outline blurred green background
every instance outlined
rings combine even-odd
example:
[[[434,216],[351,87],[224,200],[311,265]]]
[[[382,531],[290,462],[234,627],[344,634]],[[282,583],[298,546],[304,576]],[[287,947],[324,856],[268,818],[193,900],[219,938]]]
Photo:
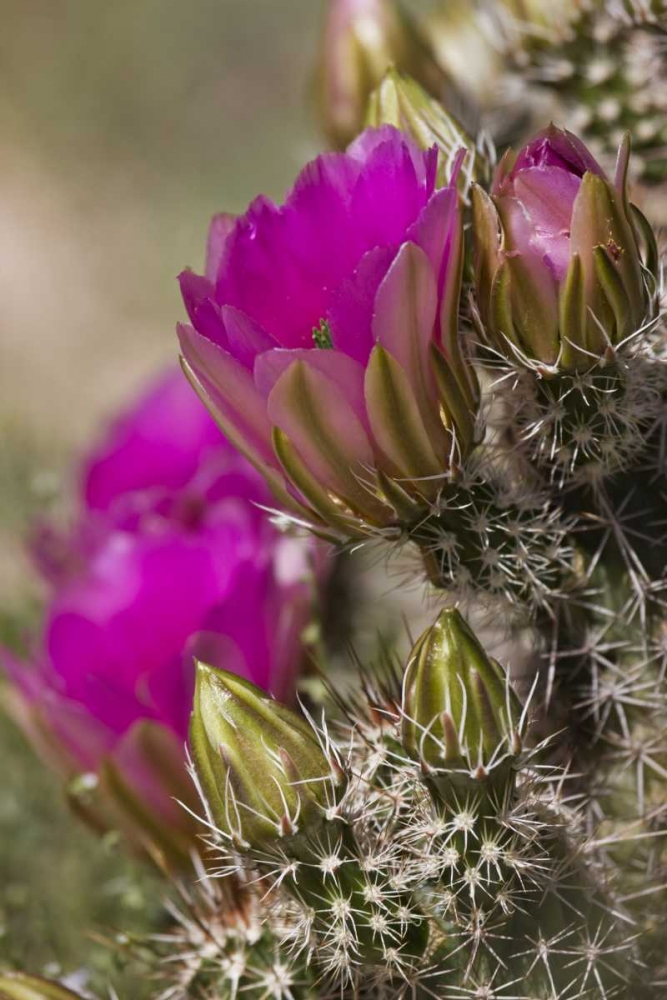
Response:
[[[322,8],[311,0],[0,0],[0,422],[0,642],[15,644],[37,612],[40,597],[22,551],[22,538],[31,513],[67,490],[68,465],[99,424],[156,366],[175,357],[174,325],[182,313],[175,277],[185,265],[201,266],[208,217],[216,210],[240,210],[259,190],[279,198],[318,143],[306,92]],[[97,841],[69,817],[55,782],[34,758],[12,723],[0,716],[0,962],[58,976],[92,968],[91,987],[105,994],[112,983],[122,996],[139,997],[137,984],[96,938],[155,926],[165,888],[107,842]]]

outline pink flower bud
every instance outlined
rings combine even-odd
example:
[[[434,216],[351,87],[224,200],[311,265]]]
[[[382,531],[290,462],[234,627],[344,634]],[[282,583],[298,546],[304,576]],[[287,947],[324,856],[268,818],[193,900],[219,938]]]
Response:
[[[592,367],[643,325],[654,309],[654,283],[642,257],[642,246],[653,243],[648,224],[627,198],[626,177],[629,148],[627,141],[621,147],[616,179],[613,184],[582,142],[575,135],[550,125],[516,155],[509,151],[497,168],[490,196],[477,187],[473,195],[478,305],[488,341],[495,350],[512,359],[554,370],[573,371]]]

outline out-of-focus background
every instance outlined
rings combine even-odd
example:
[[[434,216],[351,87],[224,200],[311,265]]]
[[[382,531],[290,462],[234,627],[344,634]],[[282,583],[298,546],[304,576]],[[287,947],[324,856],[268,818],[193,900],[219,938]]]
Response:
[[[201,266],[208,217],[217,209],[240,210],[259,190],[280,198],[300,165],[317,149],[318,139],[305,92],[322,10],[315,0],[0,0],[0,511],[0,642],[14,640],[40,600],[21,545],[31,511],[67,489],[68,465],[98,426],[157,366],[175,357],[174,324],[183,316],[175,276],[186,265]],[[13,724],[0,715],[0,961],[55,975],[72,974],[85,964],[97,972],[100,990],[113,981],[121,995],[137,996],[137,986],[123,990],[122,952],[115,963],[95,937],[144,927],[157,911],[164,888],[119,853],[112,842],[98,842],[67,815],[56,781],[37,763]]]

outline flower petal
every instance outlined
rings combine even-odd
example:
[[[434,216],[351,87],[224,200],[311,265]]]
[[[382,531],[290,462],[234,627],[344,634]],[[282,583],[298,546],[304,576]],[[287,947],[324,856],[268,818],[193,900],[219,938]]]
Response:
[[[496,205],[502,222],[504,242],[502,248],[505,258],[503,266],[509,277],[509,292],[511,299],[511,310],[515,333],[520,337],[523,347],[529,355],[541,359],[546,365],[556,362],[559,350],[557,296],[557,286],[548,264],[544,259],[542,253],[532,245],[533,226],[521,204],[514,198],[504,197],[496,199]]]
[[[264,353],[257,358],[254,371],[255,382],[263,398],[268,398],[277,380],[296,361],[303,361],[332,380],[343,394],[361,425],[368,431],[368,424],[365,407],[364,390],[364,369],[358,362],[340,351],[334,350],[282,350],[278,349]]]
[[[618,341],[642,323],[644,308],[644,287],[634,231],[626,216],[622,199],[609,181],[588,173],[583,180],[574,205],[572,220],[571,248],[581,256],[587,301],[597,320],[608,333],[611,339]],[[594,251],[596,247],[604,248],[612,268],[617,274],[629,301],[630,309],[628,329],[615,331],[616,314],[601,282],[594,261]],[[597,338],[593,327],[597,325],[592,315],[589,320],[589,335],[593,343]]]
[[[197,274],[190,269],[186,269],[179,274],[178,279],[184,304],[191,322],[195,325],[197,312],[202,303],[213,296],[213,284],[205,277]]]
[[[249,455],[261,464],[272,465],[271,430],[264,402],[256,388],[250,372],[228,353],[187,326],[181,324],[178,329],[180,344],[185,358],[194,371],[216,408],[226,420],[231,423]]]
[[[302,360],[297,360],[278,379],[269,397],[268,412],[271,421],[288,436],[308,466],[334,493],[343,498],[355,509],[362,511],[372,505],[370,493],[361,482],[367,475],[368,468],[374,465],[373,451],[363,426],[356,416],[345,394],[333,380]]]
[[[382,148],[382,155],[388,159],[400,159],[405,153],[409,154],[417,181],[421,185],[426,185],[432,172],[432,150],[422,150],[401,131],[393,125],[386,124],[376,128],[367,128],[348,146],[347,153],[348,157],[358,161],[365,166],[369,161],[374,162],[378,150]]]
[[[180,371],[175,367],[154,381],[140,399],[125,410],[110,426],[85,459],[80,475],[82,495],[87,506],[94,509],[107,510],[120,496],[139,490],[162,488],[175,489],[183,487],[191,479],[206,453],[223,446],[218,430]]]
[[[205,275],[214,286],[217,279],[225,248],[226,241],[236,223],[236,216],[228,213],[221,213],[213,216],[209,229],[207,242]]]
[[[433,272],[437,277],[439,301],[442,297],[447,261],[447,251],[450,245],[453,231],[458,224],[458,191],[454,188],[443,188],[435,193],[429,201],[414,224],[408,231],[408,240],[418,245],[426,254],[431,264]]]
[[[377,146],[366,161],[353,193],[351,212],[355,227],[360,236],[363,250],[367,251],[376,247],[396,246],[405,240],[406,231],[417,218],[429,198],[423,169],[419,169],[424,162],[423,153],[416,157],[414,146],[397,132],[388,141]]]
[[[578,177],[557,167],[547,168],[528,168],[517,175],[514,184],[515,196],[521,203],[533,225],[532,245],[544,255],[558,283],[564,280],[570,261],[570,233],[572,210],[581,182]]]
[[[439,462],[423,423],[411,383],[401,366],[379,343],[373,350],[366,372],[365,387],[368,414],[375,441],[405,478],[416,479],[439,476],[446,470],[445,461]],[[425,493],[430,492],[429,484],[425,482],[423,488]]]
[[[376,294],[396,254],[395,248],[377,248],[364,255],[353,275],[341,285],[335,295],[327,316],[330,327],[332,342],[336,348],[365,365],[373,347],[372,323]]]
[[[583,142],[575,135],[567,130],[558,128],[551,124],[526,145],[518,155],[512,171],[512,176],[516,177],[519,172],[531,167],[560,168],[580,178],[588,171],[604,178],[604,172]]]
[[[421,248],[410,242],[402,246],[377,293],[373,326],[375,338],[397,361],[408,380],[422,417],[423,423],[436,451],[444,445],[444,434],[435,403],[436,389],[430,363],[430,346],[433,340],[437,309],[437,284],[429,259]]]
[[[269,336],[261,326],[244,313],[231,306],[222,306],[221,313],[229,344],[229,353],[248,369],[252,370],[257,355],[277,346],[275,340]]]

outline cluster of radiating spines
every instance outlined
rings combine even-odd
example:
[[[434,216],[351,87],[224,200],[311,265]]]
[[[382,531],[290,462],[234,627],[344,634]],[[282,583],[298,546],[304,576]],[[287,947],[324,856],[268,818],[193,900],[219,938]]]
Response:
[[[564,120],[587,139],[601,156],[611,158],[621,135],[627,131],[632,132],[637,152],[637,174],[647,183],[661,183],[667,175],[667,95],[664,50],[667,27],[667,7],[662,0],[615,0],[585,4],[569,2],[550,4],[544,0],[501,0],[500,4],[491,4],[496,39],[501,38],[506,51],[522,79],[547,89],[555,97]]]
[[[194,767],[204,799],[223,878],[238,880],[260,901],[253,913],[265,919],[245,946],[246,968],[257,968],[256,946],[266,955],[279,937],[277,959],[293,978],[290,985],[266,997],[500,996],[562,998],[623,996],[624,983],[635,978],[633,935],[617,928],[608,901],[598,886],[605,862],[579,835],[583,820],[570,798],[564,774],[540,764],[543,747],[526,752],[527,709],[522,709],[502,669],[490,659],[457,611],[445,611],[418,641],[408,663],[401,693],[390,682],[372,694],[361,715],[330,729],[307,722],[235,676],[200,666],[191,738]],[[214,959],[218,998],[229,995],[228,936]],[[312,980],[298,986],[305,967]]]
[[[479,455],[479,463],[471,463],[470,474],[462,477],[458,484],[442,491],[437,503],[409,524],[405,537],[417,546],[430,583],[455,595],[460,602],[480,601],[500,604],[507,610],[531,616],[558,599],[571,576],[572,550],[568,537],[570,521],[526,476],[519,491],[507,477],[507,470],[494,468],[495,455]]]
[[[598,491],[610,476],[628,469],[648,456],[648,447],[664,406],[665,369],[640,353],[630,352],[619,355],[613,368],[560,375],[556,378],[536,380],[531,373],[516,369],[503,372],[497,383],[507,400],[498,415],[498,424],[508,436],[508,440],[517,442],[550,483],[558,489],[586,486]]]
[[[241,997],[257,1000],[276,998],[302,1000],[313,995],[313,981],[305,954],[292,955],[285,947],[286,936],[290,936],[295,909],[273,894],[262,899],[262,892],[237,875],[222,879],[209,878],[199,860],[196,867],[197,881],[175,883],[175,898],[166,905],[171,922],[169,929],[141,942],[140,955],[154,964],[158,989],[155,1000],[234,1000]]]

